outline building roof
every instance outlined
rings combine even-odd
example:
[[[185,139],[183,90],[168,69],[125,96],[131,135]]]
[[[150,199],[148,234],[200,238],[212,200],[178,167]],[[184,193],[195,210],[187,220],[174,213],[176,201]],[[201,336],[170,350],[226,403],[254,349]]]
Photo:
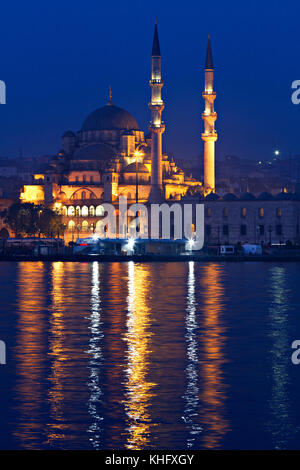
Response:
[[[208,194],[205,198],[206,200],[213,201],[217,200],[221,197],[216,193],[211,192],[211,193]]]
[[[136,162],[134,162],[130,164],[123,169],[123,173],[136,173]],[[149,175],[149,171],[148,169],[143,163],[139,162],[138,161],[137,170],[138,168],[138,173],[148,173]]]
[[[98,144],[93,144],[79,148],[73,155],[72,160],[106,160],[108,161],[114,158],[116,154],[112,147],[103,143],[96,143]]]
[[[137,122],[131,114],[125,110],[114,105],[109,102],[106,106],[97,109],[88,115],[84,122],[82,126],[82,131],[99,130],[118,130],[122,131],[129,130],[140,130]]]
[[[256,200],[255,196],[251,193],[250,192],[247,192],[243,193],[240,197],[241,200]]]

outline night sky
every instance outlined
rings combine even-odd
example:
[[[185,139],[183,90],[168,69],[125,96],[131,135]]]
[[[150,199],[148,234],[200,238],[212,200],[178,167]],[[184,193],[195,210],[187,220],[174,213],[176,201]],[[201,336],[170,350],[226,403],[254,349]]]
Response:
[[[242,158],[269,159],[277,147],[283,156],[289,152],[300,154],[299,126],[300,120],[300,105],[296,106],[291,103],[291,82],[300,78],[300,3],[295,1],[193,1],[158,0],[98,1],[46,1],[2,2],[0,35],[1,53],[0,79],[7,83],[7,105],[0,105],[0,156],[17,157],[21,146],[25,157],[56,153],[61,147],[61,133],[68,129],[79,130],[85,118],[91,111],[106,104],[109,84],[112,88],[114,103],[132,113],[143,130],[147,130],[150,113],[147,106],[150,96],[148,81],[150,77],[151,51],[155,16],[157,16],[162,57],[164,86],[162,95],[166,105],[163,117],[167,127],[164,136],[165,150],[179,158],[194,158],[202,153],[201,133],[202,129],[201,115],[204,105],[201,95],[204,84],[203,70],[208,33],[211,34],[215,68],[216,109],[218,116],[216,126],[219,136],[216,156],[237,155]]]

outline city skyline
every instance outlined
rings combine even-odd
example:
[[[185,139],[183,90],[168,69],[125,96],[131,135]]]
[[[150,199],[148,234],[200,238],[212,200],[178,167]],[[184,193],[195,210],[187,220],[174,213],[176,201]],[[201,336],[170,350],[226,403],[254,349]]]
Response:
[[[8,45],[3,50],[1,78],[7,83],[7,104],[0,107],[1,139],[0,156],[16,157],[22,147],[24,156],[36,156],[56,153],[59,149],[60,135],[69,128],[79,130],[86,114],[107,101],[108,85],[112,86],[113,100],[119,106],[129,110],[137,119],[140,128],[146,130],[149,117],[148,103],[150,97],[148,86],[152,34],[155,12],[158,17],[165,86],[164,91],[166,132],[164,136],[165,150],[177,158],[192,159],[203,153],[201,138],[202,129],[201,114],[203,110],[202,93],[204,81],[203,72],[208,32],[211,34],[215,65],[215,86],[218,98],[216,110],[218,114],[217,131],[220,136],[216,146],[216,158],[234,154],[243,158],[268,159],[278,147],[283,154],[300,152],[297,141],[297,121],[300,109],[291,102],[291,83],[297,79],[297,62],[292,58],[297,56],[296,32],[296,15],[291,16],[288,8],[266,2],[260,6],[260,16],[255,15],[255,6],[244,8],[235,7],[231,16],[227,16],[226,26],[222,20],[223,6],[218,1],[213,12],[209,6],[198,6],[193,2],[189,11],[176,9],[176,2],[171,13],[167,1],[163,6],[154,1],[153,12],[133,1],[127,12],[118,1],[118,9],[124,13],[113,17],[108,7],[89,2],[85,10],[70,9],[69,1],[61,6],[60,15],[52,2],[47,18],[42,15],[36,2],[31,2],[35,7],[16,18],[14,33],[3,24],[0,34],[1,42]],[[7,4],[4,8],[8,20],[14,11]],[[289,14],[290,22],[282,22],[282,17]],[[241,15],[250,21],[246,24],[241,23]],[[270,53],[276,47],[276,54]],[[253,34],[248,33],[252,26]],[[97,23],[99,16],[103,21]]]

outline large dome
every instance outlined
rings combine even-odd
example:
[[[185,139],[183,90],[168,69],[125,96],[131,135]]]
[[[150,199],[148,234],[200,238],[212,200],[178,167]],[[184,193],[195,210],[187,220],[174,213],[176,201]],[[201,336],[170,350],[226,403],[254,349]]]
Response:
[[[88,161],[95,160],[109,160],[113,159],[116,155],[114,150],[109,146],[103,143],[96,143],[98,144],[93,144],[79,148],[74,154],[72,159],[75,160],[90,160]]]
[[[82,126],[82,131],[107,130],[139,130],[138,124],[131,114],[124,110],[112,104],[109,103],[105,106],[97,109],[87,116]]]

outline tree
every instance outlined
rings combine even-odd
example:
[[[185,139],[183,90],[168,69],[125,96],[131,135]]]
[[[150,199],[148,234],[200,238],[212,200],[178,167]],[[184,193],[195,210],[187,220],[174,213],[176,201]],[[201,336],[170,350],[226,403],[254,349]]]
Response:
[[[10,227],[15,234],[15,236],[32,236],[37,235],[54,236],[58,236],[64,232],[64,226],[62,223],[62,216],[57,212],[49,208],[42,205],[36,205],[32,203],[14,203],[9,208],[4,222]]]

